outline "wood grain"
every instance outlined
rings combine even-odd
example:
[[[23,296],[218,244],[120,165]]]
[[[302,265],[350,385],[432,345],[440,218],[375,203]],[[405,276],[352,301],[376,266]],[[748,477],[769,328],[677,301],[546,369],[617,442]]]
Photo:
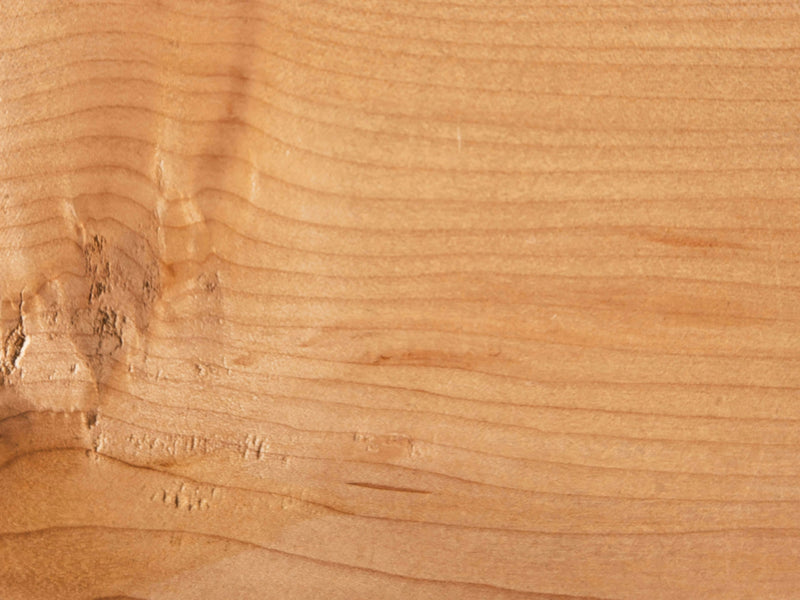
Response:
[[[218,0],[7,0],[0,4],[0,591],[3,600],[285,598],[800,599],[800,4],[788,1],[564,1]]]

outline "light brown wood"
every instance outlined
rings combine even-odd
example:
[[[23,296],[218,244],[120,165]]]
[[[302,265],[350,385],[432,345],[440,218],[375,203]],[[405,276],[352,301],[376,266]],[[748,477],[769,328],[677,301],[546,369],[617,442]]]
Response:
[[[0,591],[2,600],[132,598],[149,600],[307,598],[800,599],[800,4],[790,1],[612,1],[170,0],[5,0],[0,6]]]

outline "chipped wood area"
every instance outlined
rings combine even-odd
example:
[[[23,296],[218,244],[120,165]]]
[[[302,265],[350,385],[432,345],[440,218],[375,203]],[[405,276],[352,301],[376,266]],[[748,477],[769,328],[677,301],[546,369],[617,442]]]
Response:
[[[797,599],[800,582],[800,10],[793,2],[490,2],[221,0],[198,1],[14,0],[0,3],[0,591],[1,600],[338,598]]]

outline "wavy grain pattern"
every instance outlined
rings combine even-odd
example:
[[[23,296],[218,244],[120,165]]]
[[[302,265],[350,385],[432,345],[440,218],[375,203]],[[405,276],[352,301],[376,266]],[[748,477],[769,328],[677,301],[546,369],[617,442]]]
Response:
[[[800,583],[800,7],[783,1],[505,2],[211,0],[109,1],[14,0],[0,4],[0,591],[2,599],[175,600],[221,598],[519,598],[577,600],[794,598]]]

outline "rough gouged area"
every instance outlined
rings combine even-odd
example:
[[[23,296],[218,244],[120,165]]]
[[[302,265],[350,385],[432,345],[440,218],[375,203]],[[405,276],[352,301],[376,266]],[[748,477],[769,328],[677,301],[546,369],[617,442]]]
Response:
[[[374,0],[3,0],[0,9],[0,594],[3,600],[197,599],[518,598],[574,600],[787,599],[800,597],[800,5],[794,2],[545,0],[443,2]]]

